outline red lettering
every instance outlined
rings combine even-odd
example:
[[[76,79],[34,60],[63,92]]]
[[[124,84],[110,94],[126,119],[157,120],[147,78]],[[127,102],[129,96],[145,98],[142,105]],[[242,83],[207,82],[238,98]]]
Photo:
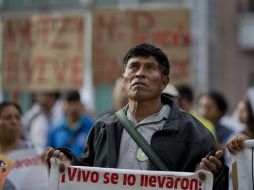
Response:
[[[82,66],[83,63],[82,63],[80,58],[78,57],[74,57],[71,62],[71,80],[73,85],[76,86],[81,86],[83,83],[81,74],[83,73]]]
[[[132,41],[135,43],[143,43],[148,41],[150,35],[148,31],[150,31],[153,26],[154,28],[154,20],[151,13],[147,12],[134,12],[132,15]]]
[[[110,173],[106,172],[105,174],[104,172],[104,178],[103,182],[104,184],[108,184],[110,181]]]
[[[13,52],[9,52],[7,55],[7,62],[6,60],[7,64],[6,63],[7,67],[7,80],[10,81],[17,81],[17,76],[18,76],[16,72],[17,70],[17,65],[18,61],[19,53]]]
[[[24,163],[26,167],[32,165],[32,163],[30,159],[26,159],[25,161],[24,159]]]
[[[154,25],[154,20],[151,13],[147,12],[134,12],[132,15],[132,23],[133,33],[141,32],[145,32],[152,28]]]
[[[67,169],[68,173],[69,181],[73,181],[76,174],[77,168],[73,168],[73,169],[69,167]]]
[[[20,31],[22,42],[23,40],[22,45],[26,45],[26,44],[30,47],[34,46],[33,45],[32,40],[32,33],[31,22],[28,20],[24,20],[21,25],[20,28],[19,33]]]
[[[135,185],[136,181],[136,178],[134,174],[129,174],[127,179],[128,185],[132,186]]]
[[[123,174],[123,185],[127,185],[127,174]]]
[[[90,174],[90,171],[82,171],[83,182],[87,182]]]
[[[191,179],[190,184],[190,188],[188,189],[193,190],[198,190],[199,186],[198,188],[199,184],[197,179]]]
[[[31,47],[33,46],[32,35],[32,28],[31,23],[29,19],[10,19],[12,20],[7,20],[4,29],[5,27],[4,33],[5,41],[6,45],[14,45],[17,47],[23,47],[21,48],[27,47]]]
[[[11,20],[7,20],[5,21],[4,34],[4,40],[6,43],[7,44],[11,44],[15,43],[17,39],[16,40],[17,35],[16,37],[16,31],[14,22]]]
[[[118,184],[118,179],[119,177],[117,173],[112,173],[111,176],[111,183],[114,184]]]
[[[97,30],[96,37],[97,40],[103,40],[105,35],[105,38],[113,40],[116,37],[115,32],[116,25],[117,21],[115,16],[113,15],[110,16],[106,18],[104,15],[99,15],[97,19],[97,23],[99,24],[99,29]]]
[[[61,63],[60,61],[55,59],[53,63],[54,70],[56,77],[57,81],[62,82],[64,81],[65,77],[64,78],[65,74],[66,68],[67,63],[65,62],[68,60],[63,60]]]
[[[116,173],[112,173],[110,177],[110,173],[106,172],[104,175],[104,179],[103,183],[106,184],[110,183],[111,182],[113,184],[117,184],[118,182],[118,174]]]
[[[40,82],[44,82],[45,80],[45,65],[48,63],[46,58],[44,57],[39,57],[37,58],[35,63],[39,65],[39,71],[38,69],[39,73],[38,80]]]
[[[30,82],[32,80],[33,72],[33,68],[28,56],[26,55],[24,56],[22,56],[20,61],[21,65],[21,69],[19,70],[23,69],[25,74],[26,74],[26,79],[25,77],[26,82]]]
[[[135,185],[136,181],[136,176],[133,174],[124,174],[123,179],[123,185],[127,185],[131,186]]]
[[[167,177],[167,181],[166,186],[168,188],[172,188],[174,184],[174,180],[173,177]]]
[[[174,182],[174,188],[177,189],[178,187],[178,182],[180,182],[180,179],[182,179],[177,177]]]
[[[79,182],[81,178],[81,170],[78,170],[77,181]]]
[[[94,171],[94,172],[91,173],[91,182],[93,183],[97,183],[99,180],[99,173]]]
[[[13,168],[17,169],[25,167],[35,166],[41,164],[41,158],[37,156],[34,157],[22,160],[17,160],[16,159],[15,164]]]
[[[61,183],[65,183],[65,174],[62,174],[61,179]]]
[[[183,178],[181,181],[181,188],[184,190],[188,189],[189,187],[189,179],[187,178]]]
[[[141,175],[141,181],[140,185],[142,186],[146,186],[144,187],[148,186],[148,176],[146,175]]]
[[[22,167],[22,162],[18,160],[16,161],[15,162],[15,168],[17,168],[17,169],[21,167]]]
[[[164,187],[165,182],[166,178],[167,177],[161,176],[156,177],[158,178],[158,184],[160,188]]]
[[[155,187],[156,185],[156,176],[150,176],[149,179],[149,184],[151,187]]]

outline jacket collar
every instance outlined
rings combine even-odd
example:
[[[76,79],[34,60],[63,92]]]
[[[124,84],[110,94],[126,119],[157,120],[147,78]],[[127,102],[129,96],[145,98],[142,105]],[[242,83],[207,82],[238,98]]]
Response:
[[[171,109],[167,120],[165,124],[162,128],[164,130],[173,131],[177,131],[179,128],[179,122],[180,118],[179,117],[180,113],[180,109],[179,108],[176,104],[170,97],[165,94],[162,94],[161,96],[161,100],[163,104],[167,104],[169,105]],[[127,115],[127,111],[129,106],[128,104],[121,109],[123,109],[125,114]]]
[[[168,118],[166,122],[162,128],[164,130],[173,131],[177,131],[179,128],[179,120],[180,110],[179,108],[173,100],[168,96],[164,94],[163,95],[162,93],[161,98],[163,104],[168,104],[171,108]]]

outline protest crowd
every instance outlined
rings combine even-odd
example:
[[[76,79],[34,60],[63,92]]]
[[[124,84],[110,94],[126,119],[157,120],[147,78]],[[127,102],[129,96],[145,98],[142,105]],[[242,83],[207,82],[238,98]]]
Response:
[[[85,166],[139,170],[151,170],[195,172],[201,169],[209,171],[214,175],[213,189],[232,189],[231,163],[231,154],[236,154],[242,150],[244,140],[254,138],[254,87],[249,88],[238,103],[233,114],[228,113],[228,106],[227,98],[220,91],[210,91],[197,95],[189,84],[179,84],[175,86],[169,82],[170,70],[170,62],[162,50],[150,44],[139,44],[128,51],[123,60],[123,74],[116,82],[112,95],[114,102],[111,110],[98,117],[82,103],[79,91],[72,90],[64,92],[44,92],[36,93],[36,100],[30,109],[23,114],[20,107],[16,102],[4,100],[0,103],[0,154],[11,159],[18,155],[21,159],[15,162],[12,169],[3,186],[3,190],[14,189],[14,185],[19,189],[46,189],[48,185],[48,177],[50,166],[50,158],[55,157],[65,164],[63,170],[69,165]],[[121,120],[124,114],[124,120],[129,120],[131,127],[137,128],[139,132],[162,160],[162,166],[150,158],[137,143],[124,125],[128,125]],[[29,166],[35,166],[30,172],[38,172],[38,176],[30,179],[37,185],[28,187],[28,181],[22,181],[22,176],[27,170],[14,171]],[[148,184],[153,184],[148,177],[141,176],[141,185]],[[170,187],[168,178],[162,178],[164,182],[166,187]],[[211,151],[215,153],[207,157]],[[30,154],[30,158],[25,157]],[[76,174],[74,172],[72,180]]]
[[[106,190],[118,189],[125,190],[245,190],[254,189],[254,40],[252,40],[254,31],[254,0],[223,1],[217,0],[198,1],[192,0],[173,1],[161,0],[49,0],[45,1],[25,0],[0,0],[0,157],[0,190],[65,190],[69,189]]]

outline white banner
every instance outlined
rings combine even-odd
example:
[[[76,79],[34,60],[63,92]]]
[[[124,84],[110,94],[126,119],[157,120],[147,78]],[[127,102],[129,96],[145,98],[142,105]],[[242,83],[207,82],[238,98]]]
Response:
[[[7,177],[8,185],[9,186],[16,190],[43,190],[48,189],[48,174],[49,172],[47,167],[42,161],[41,157],[38,156],[33,148],[29,149],[24,149],[16,151],[11,152],[7,155],[9,159],[15,160],[14,164],[12,169]]]
[[[49,184],[49,190],[67,190],[71,189],[80,190],[114,190],[131,190],[135,189],[142,190],[159,190],[163,189],[180,190],[212,190],[213,182],[213,175],[209,172],[203,171],[206,176],[205,180],[200,180],[197,173],[177,172],[148,171],[144,170],[130,170],[122,169],[100,168],[94,167],[72,166],[67,167],[64,173],[59,174],[59,161],[53,158],[51,161],[51,166]]]
[[[254,140],[246,140],[245,142],[245,146],[244,150],[235,155],[232,155],[232,159],[233,163],[232,166],[234,189],[245,190],[247,190],[254,189],[254,144]]]

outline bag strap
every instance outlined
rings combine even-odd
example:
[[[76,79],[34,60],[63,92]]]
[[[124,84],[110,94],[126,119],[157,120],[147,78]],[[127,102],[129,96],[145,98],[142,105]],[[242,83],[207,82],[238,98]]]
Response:
[[[134,140],[137,144],[143,151],[153,164],[157,166],[161,171],[169,171],[167,167],[163,161],[160,158],[152,149],[148,143],[135,127],[129,120],[123,110],[124,109],[122,109],[117,112],[116,111],[116,115],[125,128],[129,134]]]

